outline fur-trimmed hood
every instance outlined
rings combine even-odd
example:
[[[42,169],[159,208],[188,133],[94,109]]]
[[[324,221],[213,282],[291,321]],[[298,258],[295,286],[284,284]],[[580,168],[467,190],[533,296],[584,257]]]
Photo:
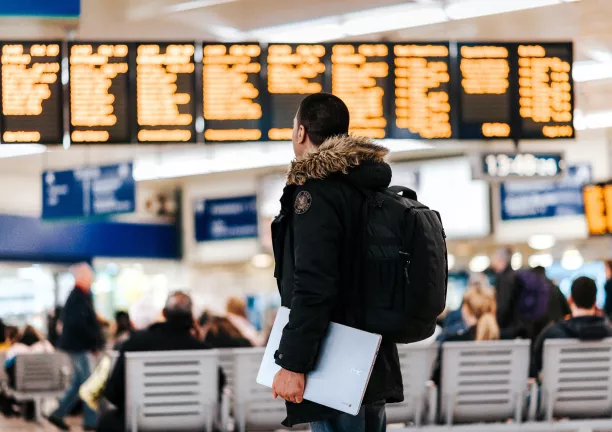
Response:
[[[335,173],[349,174],[349,170],[354,171],[353,169],[361,165],[376,166],[387,173],[390,181],[391,172],[390,168],[384,161],[389,152],[388,148],[375,144],[370,138],[346,135],[342,135],[328,139],[304,157],[292,162],[287,177],[287,185],[302,185],[309,179],[324,179]]]

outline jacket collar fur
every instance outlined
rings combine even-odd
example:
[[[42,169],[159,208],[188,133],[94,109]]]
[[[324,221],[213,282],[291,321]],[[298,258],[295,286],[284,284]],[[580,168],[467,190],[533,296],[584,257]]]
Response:
[[[318,148],[314,149],[302,158],[293,161],[288,172],[287,185],[303,185],[308,179],[323,179],[335,173],[347,174],[349,169],[357,166],[366,161],[383,163],[389,152],[388,148],[375,144],[370,138],[345,135],[330,138],[321,144]]]

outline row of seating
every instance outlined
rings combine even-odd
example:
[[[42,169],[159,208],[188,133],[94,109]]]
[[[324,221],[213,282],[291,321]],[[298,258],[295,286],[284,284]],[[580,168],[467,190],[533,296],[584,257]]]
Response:
[[[412,345],[399,347],[404,384],[405,402],[387,406],[388,423],[405,423],[407,429],[428,429],[447,428],[474,430],[584,430],[585,425],[596,425],[612,429],[612,339],[596,342],[582,342],[570,340],[552,340],[545,342],[544,363],[541,389],[528,381],[530,350],[529,341],[451,342],[443,344],[442,371],[439,390],[428,380],[439,349],[437,345],[424,346]],[[126,419],[128,430],[172,430],[179,418],[182,427],[212,429],[214,424],[226,430],[232,416],[238,431],[275,430],[286,415],[283,401],[272,399],[270,389],[257,385],[255,380],[263,354],[263,349],[238,349],[234,350],[126,353]],[[19,355],[16,365],[16,394],[23,400],[37,400],[61,393],[65,384],[61,354]],[[227,379],[226,390],[219,401],[217,372],[219,365],[224,369]],[[568,423],[553,423],[552,418],[566,418],[578,419]],[[579,419],[604,418],[596,423]],[[484,422],[499,422],[495,424],[478,424]]]

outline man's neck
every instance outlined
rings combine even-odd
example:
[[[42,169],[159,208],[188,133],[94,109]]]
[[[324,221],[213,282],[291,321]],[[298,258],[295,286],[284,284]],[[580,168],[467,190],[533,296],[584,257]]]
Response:
[[[572,317],[574,318],[578,317],[595,316],[596,313],[594,308],[592,309],[585,309],[575,308],[572,312]]]

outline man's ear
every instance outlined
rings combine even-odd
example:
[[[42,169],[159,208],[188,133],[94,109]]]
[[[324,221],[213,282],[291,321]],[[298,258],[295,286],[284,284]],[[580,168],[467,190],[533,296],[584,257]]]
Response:
[[[297,140],[299,144],[304,144],[306,140],[306,133],[305,129],[303,125],[300,125],[298,128]]]

